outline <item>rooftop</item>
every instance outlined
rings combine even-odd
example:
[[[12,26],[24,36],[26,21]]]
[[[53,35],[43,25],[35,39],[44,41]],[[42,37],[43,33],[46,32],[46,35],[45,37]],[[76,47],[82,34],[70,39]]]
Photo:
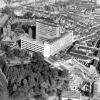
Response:
[[[61,35],[60,37],[56,37],[52,39],[48,39],[45,41],[51,44],[56,41],[60,40],[59,39],[64,37],[67,36],[67,35],[72,33],[72,31],[68,31],[62,34]]]
[[[51,26],[56,27],[60,24],[55,23],[52,19],[48,18],[45,18],[37,20],[37,22],[41,22],[41,23],[50,25]]]

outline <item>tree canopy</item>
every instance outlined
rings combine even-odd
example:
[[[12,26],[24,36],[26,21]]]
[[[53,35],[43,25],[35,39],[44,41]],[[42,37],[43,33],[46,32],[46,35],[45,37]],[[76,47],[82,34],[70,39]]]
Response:
[[[44,56],[41,53],[37,52],[33,52],[33,53],[32,57],[28,55],[30,54],[26,50],[16,49],[11,49],[11,47],[7,45],[2,43],[1,45],[1,49],[4,51],[5,51],[6,58],[14,59],[12,58],[17,57],[22,61],[23,61],[28,57],[31,57],[30,60],[30,62],[26,64],[23,63],[19,65],[15,65],[8,67],[6,63],[6,59],[5,61],[3,57],[0,58],[0,66],[8,81],[8,87],[9,95],[14,98],[17,97],[19,98],[20,96],[24,98],[28,97],[30,94],[32,98],[33,97],[37,95],[40,95],[44,97],[50,94],[48,93],[51,92],[51,94],[54,90],[57,94],[58,92],[56,91],[62,91],[68,89],[69,82],[68,80],[69,74],[67,70],[63,70],[63,71],[56,68],[51,68],[49,63],[48,63],[44,60]]]
[[[48,66],[51,64],[49,64],[44,60],[42,55],[39,53],[34,52],[32,58],[31,57],[31,62],[28,64],[24,64],[23,67],[19,67],[22,65],[11,66],[8,71],[6,75],[8,80],[8,88],[10,96],[15,97],[16,93],[20,95],[20,92],[24,94],[26,98],[30,93],[30,95],[34,97],[34,96],[39,95],[45,96],[48,95],[49,90],[50,91],[52,92],[53,91],[57,92],[59,90],[63,91],[63,90],[68,88],[69,83],[67,79],[68,79],[68,73],[67,69],[66,71],[61,71],[56,68],[53,69]]]

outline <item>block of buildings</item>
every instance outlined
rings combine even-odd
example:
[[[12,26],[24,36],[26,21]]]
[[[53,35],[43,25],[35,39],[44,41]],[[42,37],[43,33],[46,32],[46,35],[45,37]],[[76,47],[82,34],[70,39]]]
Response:
[[[57,38],[53,40],[51,38],[51,42],[50,40],[46,41],[43,42],[45,43],[42,43],[38,41],[31,39],[27,37],[21,37],[21,48],[24,49],[28,49],[32,51],[39,52],[44,53],[42,54],[46,57],[50,57],[49,56],[53,55],[63,49],[72,44],[72,37],[73,33],[71,32],[69,32],[65,34],[61,37]]]
[[[73,43],[73,31],[66,31],[65,33],[61,33],[60,30],[60,25],[55,25],[54,23],[50,23],[48,20],[48,22],[43,20],[42,21],[40,20],[36,22],[36,38],[34,41],[31,37],[29,40],[26,36],[26,38],[22,37],[21,40],[21,48],[26,49],[27,49],[38,52],[42,52],[45,57],[48,57],[55,54],[56,53],[65,48]],[[29,32],[30,30],[30,32],[29,36],[32,33],[30,29]]]

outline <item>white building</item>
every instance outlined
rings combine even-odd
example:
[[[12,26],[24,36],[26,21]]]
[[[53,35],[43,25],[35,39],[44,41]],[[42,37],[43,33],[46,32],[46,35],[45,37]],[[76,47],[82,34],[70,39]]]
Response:
[[[56,23],[49,21],[51,20],[45,20],[47,19],[43,20],[37,20],[36,23],[36,40],[41,42],[47,40],[48,39],[52,39],[56,37],[60,37],[61,36],[60,32],[60,28],[59,25],[55,24]]]
[[[52,39],[50,40],[47,41],[49,42],[44,42],[45,47],[49,49],[44,49],[48,51],[45,51],[45,56],[48,57],[51,55],[53,55],[61,50],[65,48],[73,43],[73,33],[74,32],[70,31],[69,32],[62,35],[61,37]]]
[[[21,37],[21,47],[22,49],[26,49],[37,52],[41,52],[45,57],[50,57],[48,56],[53,55],[63,49],[72,44],[73,40],[73,33],[74,32],[70,31],[69,32],[62,35],[61,37],[48,40],[49,41],[46,41],[43,43],[40,42],[29,38],[27,37]]]
[[[37,41],[32,39],[25,36],[24,36],[20,38],[21,40],[21,49],[27,49],[32,51],[44,53],[44,45],[42,43],[38,42]]]
[[[24,49],[28,49],[32,51],[39,52],[41,52],[44,56],[48,58],[49,57],[52,55],[53,55],[61,50],[66,48],[66,47],[71,45],[73,42],[73,31],[69,31],[62,33],[61,32],[61,27],[60,25],[55,23],[50,20],[44,19],[46,20],[37,20],[36,23],[36,40],[34,40],[32,39],[30,34],[28,35],[30,35],[29,37],[31,38],[23,37],[21,39],[21,48]],[[32,34],[31,30],[28,30],[30,31],[28,32]]]
[[[99,5],[100,5],[100,0],[96,0],[96,4]]]

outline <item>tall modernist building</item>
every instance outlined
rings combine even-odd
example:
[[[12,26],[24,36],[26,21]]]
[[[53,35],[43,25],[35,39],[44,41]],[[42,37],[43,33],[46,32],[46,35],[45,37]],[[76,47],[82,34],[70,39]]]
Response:
[[[59,25],[58,25],[54,23],[49,20],[37,20],[36,23],[36,40],[42,42],[46,40],[55,38],[56,37],[60,37],[60,29]]]
[[[41,43],[37,41],[32,39],[25,36],[21,37],[20,36],[21,42],[21,49],[26,49],[31,51],[40,52],[43,54],[44,52],[44,45]]]
[[[100,5],[100,0],[96,0],[96,4],[99,5]]]
[[[44,55],[47,57],[51,56],[49,55],[54,55],[55,54],[61,50],[62,50],[67,47],[71,45],[73,42],[73,32],[71,31],[69,31],[63,34],[61,34],[61,36],[57,38],[57,37],[52,39],[45,42],[44,43],[44,49],[45,47],[44,51],[45,49]]]
[[[52,22],[48,20],[37,20],[36,23],[36,40],[26,38],[22,37],[21,40],[21,48],[23,49],[27,49],[32,51],[41,52],[45,57],[49,57],[49,56],[53,55],[63,49],[72,44],[73,40],[73,31],[67,31],[63,33],[61,33],[61,26]],[[31,31],[30,29],[30,33],[32,33]]]

